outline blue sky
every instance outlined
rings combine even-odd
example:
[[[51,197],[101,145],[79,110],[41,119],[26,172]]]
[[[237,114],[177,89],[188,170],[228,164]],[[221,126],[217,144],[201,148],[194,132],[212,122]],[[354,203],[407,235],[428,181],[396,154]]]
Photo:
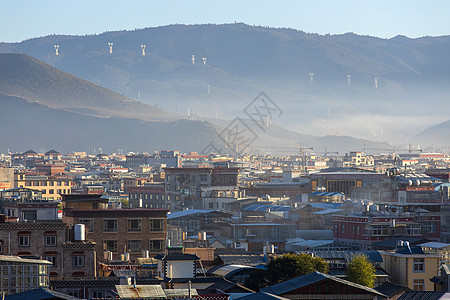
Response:
[[[84,35],[124,29],[131,30],[138,28],[152,27],[178,23],[183,24],[224,23],[243,22],[248,24],[275,27],[288,27],[319,34],[354,32],[358,34],[389,38],[400,34],[412,37],[446,35],[450,34],[450,1],[444,0],[428,1],[406,0],[293,0],[289,1],[217,0],[142,1],[66,0],[0,0],[0,42],[15,42],[30,38],[54,34]]]

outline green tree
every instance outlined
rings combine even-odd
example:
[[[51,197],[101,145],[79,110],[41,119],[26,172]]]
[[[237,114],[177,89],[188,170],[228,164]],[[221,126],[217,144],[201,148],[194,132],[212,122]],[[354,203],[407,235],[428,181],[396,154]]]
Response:
[[[274,259],[268,264],[267,273],[267,277],[270,284],[275,284],[281,282],[317,271],[324,273],[327,273],[329,269],[328,264],[321,258],[315,258],[310,255],[305,253],[299,254],[285,254]]]
[[[347,266],[347,272],[348,280],[353,282],[359,284],[372,288],[374,287],[375,275],[375,268],[373,264],[369,260],[366,255],[360,254],[355,255]]]

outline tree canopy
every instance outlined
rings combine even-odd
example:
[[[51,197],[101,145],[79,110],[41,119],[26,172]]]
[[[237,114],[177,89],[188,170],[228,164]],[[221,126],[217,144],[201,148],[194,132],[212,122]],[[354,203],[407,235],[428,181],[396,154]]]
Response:
[[[375,267],[364,254],[358,254],[353,257],[351,261],[347,266],[347,272],[348,280],[371,288],[374,287],[375,275]]]
[[[268,264],[267,270],[257,275],[253,276],[246,281],[245,285],[251,289],[258,290],[263,287],[281,282],[317,271],[324,273],[327,273],[329,269],[328,264],[321,258],[316,258],[306,253],[296,254],[285,254],[274,259]]]
[[[305,253],[299,254],[285,254],[274,259],[268,264],[268,276],[270,283],[274,284],[304,275],[308,274],[312,272],[317,271],[324,273],[328,273],[328,264],[321,258],[315,258],[310,255]]]

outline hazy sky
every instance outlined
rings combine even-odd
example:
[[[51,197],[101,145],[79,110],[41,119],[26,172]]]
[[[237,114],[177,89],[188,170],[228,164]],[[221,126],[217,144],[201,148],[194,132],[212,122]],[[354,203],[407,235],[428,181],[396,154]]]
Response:
[[[421,0],[301,0],[282,1],[224,0],[186,0],[172,1],[168,0],[158,1],[144,0],[140,1],[68,0],[0,0],[0,41],[11,42],[52,34],[62,34],[81,35],[126,29],[130,30],[138,28],[151,27],[177,23],[182,24],[221,23],[243,22],[252,25],[260,25],[274,27],[288,27],[321,34],[353,32],[360,34],[389,38],[399,34],[415,37],[430,35],[450,35],[450,0],[425,1]]]

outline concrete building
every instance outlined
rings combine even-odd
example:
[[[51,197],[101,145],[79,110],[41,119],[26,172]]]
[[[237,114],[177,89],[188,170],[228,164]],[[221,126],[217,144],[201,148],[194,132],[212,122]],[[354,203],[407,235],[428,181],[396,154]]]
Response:
[[[417,291],[434,291],[434,283],[429,280],[438,274],[438,269],[440,265],[441,256],[438,254],[434,254],[424,253],[419,246],[411,246],[401,246],[394,252],[379,251],[383,259],[382,267],[391,275],[392,282],[401,285],[406,286],[412,290]]]
[[[42,196],[44,199],[55,200],[60,200],[62,194],[71,194],[72,182],[72,178],[68,176],[63,175],[59,176],[48,176],[43,173],[21,172],[15,173],[14,186],[15,188],[22,187],[38,190],[42,192]]]
[[[375,211],[364,214],[354,214],[338,216],[333,216],[333,237],[336,242],[344,243],[350,245],[358,245],[364,250],[371,250],[371,245],[373,242],[382,241],[395,236],[403,236],[420,238],[425,237],[429,239],[439,240],[440,236],[440,215],[424,215],[418,214],[414,215],[407,213],[402,215],[398,214],[392,214]]]
[[[167,200],[170,204],[170,210],[173,211],[181,210],[187,208],[201,207],[201,200],[200,187],[217,186],[237,187],[239,182],[239,168],[165,168],[165,180],[166,196]],[[200,204],[195,203],[199,201]]]
[[[35,259],[26,259],[16,256],[12,256],[0,255],[0,271],[1,293],[6,296],[17,293],[28,291],[39,288],[49,288],[49,269],[51,262],[45,260]]]
[[[164,183],[147,183],[143,186],[135,187],[128,187],[128,194],[130,207],[135,208],[157,208],[168,209],[168,203],[166,203]]]
[[[9,217],[17,217],[19,221],[42,221],[57,220],[58,218],[57,202],[50,200],[43,199],[41,191],[24,188],[16,188],[0,191],[0,212]]]
[[[52,279],[67,279],[89,277],[94,277],[96,265],[95,260],[94,243],[84,239],[68,239],[70,229],[68,225],[60,221],[22,222],[18,222],[0,215],[0,254],[7,255],[14,255],[24,257],[41,257],[50,262],[49,270],[49,274]]]
[[[63,199],[63,221],[69,224],[85,224],[88,230],[87,237],[97,244],[95,248],[98,262],[106,263],[109,261],[122,260],[122,254],[126,253],[130,255],[130,261],[134,261],[138,258],[143,256],[143,251],[148,250],[151,257],[159,253],[164,252],[167,228],[167,210],[163,209],[106,209],[108,200],[101,198],[101,195],[65,195]],[[107,251],[112,254],[106,255]]]

